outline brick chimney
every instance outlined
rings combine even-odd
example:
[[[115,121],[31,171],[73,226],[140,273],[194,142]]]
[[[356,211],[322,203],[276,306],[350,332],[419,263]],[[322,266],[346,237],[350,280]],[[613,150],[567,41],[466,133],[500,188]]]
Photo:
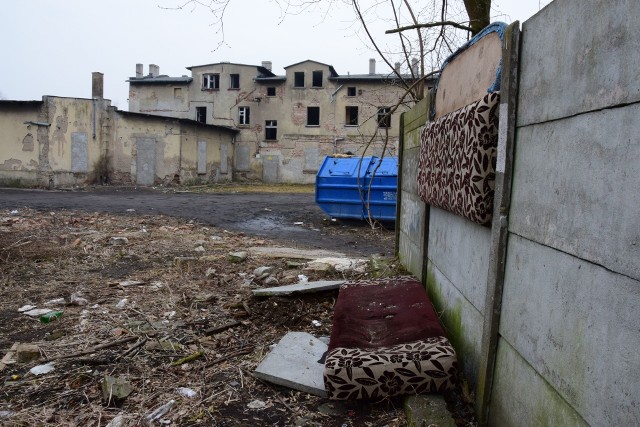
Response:
[[[138,78],[142,78],[143,76],[143,64],[141,63],[137,63],[136,66],[136,72],[135,77]]]
[[[374,75],[375,73],[376,64],[376,60],[374,58],[370,58],[369,61],[369,73],[370,75]]]
[[[266,68],[267,70],[272,71],[272,62],[270,61],[262,61],[262,67]]]
[[[419,61],[418,59],[414,57],[411,61],[412,65],[411,66],[412,72],[414,76],[418,76],[419,70]]]
[[[103,73],[99,72],[92,72],[92,98],[103,98],[104,90],[103,91],[104,81],[104,77]]]

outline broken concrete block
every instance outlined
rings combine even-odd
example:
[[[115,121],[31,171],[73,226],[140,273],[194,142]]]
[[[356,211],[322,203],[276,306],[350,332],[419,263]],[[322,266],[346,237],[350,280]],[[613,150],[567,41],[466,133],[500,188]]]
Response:
[[[133,389],[129,382],[124,379],[120,377],[113,377],[106,374],[101,386],[102,393],[104,401],[109,403],[116,401],[121,401],[131,394]]]
[[[274,269],[274,267],[268,266],[263,266],[256,268],[253,273],[256,279],[257,280],[261,280],[269,276]]]
[[[40,350],[38,346],[33,344],[19,344],[16,346],[15,353],[16,361],[19,363],[27,363],[40,358]]]
[[[252,293],[257,296],[275,296],[290,295],[296,293],[306,293],[319,292],[328,290],[339,289],[340,286],[345,283],[344,279],[339,281],[322,281],[306,282],[277,287],[267,288],[252,290]]]
[[[307,250],[292,248],[270,247],[252,247],[248,250],[253,254],[274,258],[306,259],[311,260],[323,257],[332,257],[343,258],[347,255],[343,253],[329,251],[316,249],[317,250]]]
[[[308,263],[303,271],[311,271],[318,272],[327,271],[327,265],[339,272],[345,273],[348,272],[364,273],[367,269],[369,261],[365,259],[347,258],[343,257],[339,258],[335,257],[327,257],[315,259]]]
[[[243,261],[248,257],[248,253],[245,251],[239,251],[237,252],[232,252],[228,254],[228,258],[231,262],[235,263],[239,263]]]
[[[269,382],[322,397],[327,396],[323,380],[324,363],[320,362],[328,348],[326,344],[306,332],[290,332],[284,336],[276,346],[265,358],[256,369],[255,376]]]

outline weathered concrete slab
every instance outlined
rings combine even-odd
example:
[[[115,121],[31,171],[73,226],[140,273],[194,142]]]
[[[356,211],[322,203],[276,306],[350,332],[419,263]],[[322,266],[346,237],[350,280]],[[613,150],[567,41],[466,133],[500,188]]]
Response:
[[[416,395],[406,397],[404,401],[404,408],[407,419],[407,423],[408,427],[420,427],[424,426],[447,427],[455,427],[456,425],[449,411],[447,410],[446,403],[442,395],[438,394],[431,394],[427,395]]]
[[[489,415],[488,426],[561,426],[584,427],[589,426],[572,407],[504,340],[500,339],[498,343],[496,366],[496,371]]]
[[[328,348],[325,343],[305,332],[290,332],[283,337],[277,345],[258,366],[255,372],[256,377],[280,385],[322,397],[328,396],[324,387],[323,376],[324,364],[319,362]]]
[[[636,0],[620,0],[613,2],[574,1],[554,1],[523,24],[522,49],[520,56],[520,79],[517,122],[519,126],[556,119],[612,106],[640,101],[640,81],[638,74],[640,31],[640,9]]]
[[[478,311],[484,311],[491,239],[491,232],[490,228],[479,225],[462,217],[441,209],[431,207],[430,214],[428,253],[429,258],[448,279]]]
[[[257,296],[281,296],[299,293],[305,293],[322,292],[322,291],[338,289],[346,281],[342,280],[343,281],[324,281],[304,282],[290,285],[275,287],[252,290],[252,293]]]
[[[459,290],[433,263],[429,262],[428,266],[426,287],[431,300],[438,312],[442,311],[441,320],[447,333],[448,337],[455,349],[466,378],[471,388],[475,389],[478,373],[483,321],[483,315]]]
[[[640,396],[638,392],[640,381],[640,359],[637,352],[640,347],[640,319],[637,314],[640,303],[640,282],[567,254],[512,234],[509,239],[500,334],[590,425],[636,425],[640,419]],[[529,387],[528,384],[515,384],[510,387]],[[533,396],[538,391],[528,389],[527,394]],[[502,370],[499,362],[495,369]]]
[[[275,258],[307,259],[310,260],[328,257],[341,258],[345,258],[347,254],[323,250],[308,250],[292,248],[272,247],[250,247],[249,252],[253,255],[260,255]]]
[[[518,142],[515,160],[512,204],[509,230],[530,239],[575,255],[636,279],[640,279],[640,190],[640,174],[637,169],[640,156],[640,103],[628,106],[585,114],[560,121],[525,127],[518,130]]]

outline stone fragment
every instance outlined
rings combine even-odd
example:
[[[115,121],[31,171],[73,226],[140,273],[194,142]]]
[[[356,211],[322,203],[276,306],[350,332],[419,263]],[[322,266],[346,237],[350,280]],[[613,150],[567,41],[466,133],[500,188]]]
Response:
[[[15,355],[17,363],[27,363],[40,358],[40,350],[38,346],[33,344],[18,344],[15,350]]]
[[[274,267],[268,266],[263,266],[256,268],[253,273],[256,279],[257,280],[261,280],[269,276],[274,269]]]
[[[101,385],[101,389],[104,401],[108,404],[112,402],[120,402],[130,395],[133,389],[130,383],[121,377],[116,377],[105,375]]]
[[[244,261],[248,257],[248,253],[245,251],[238,251],[236,252],[230,252],[228,255],[228,260],[234,263],[239,263]]]
[[[323,378],[324,364],[320,361],[327,350],[327,345],[306,332],[288,332],[258,366],[255,372],[256,377],[280,385],[322,397],[327,397]]]
[[[110,241],[111,245],[116,246],[123,246],[127,244],[128,244],[128,239],[125,237],[111,237]]]
[[[297,293],[307,293],[320,292],[328,290],[338,289],[346,281],[341,280],[339,281],[319,281],[298,283],[296,284],[277,287],[257,289],[251,292],[256,296],[280,296],[289,295]]]
[[[407,425],[410,427],[430,426],[445,427],[453,427],[457,426],[446,407],[446,403],[443,396],[438,394],[426,394],[424,395],[413,395],[405,398],[404,405],[405,413],[407,417]]]

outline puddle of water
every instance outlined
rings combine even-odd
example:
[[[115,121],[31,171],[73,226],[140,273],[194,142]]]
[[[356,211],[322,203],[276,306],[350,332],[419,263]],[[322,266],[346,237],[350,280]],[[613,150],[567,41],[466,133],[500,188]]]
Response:
[[[236,227],[242,230],[258,232],[263,231],[271,231],[275,230],[279,231],[294,232],[307,231],[304,227],[292,225],[284,224],[281,219],[270,217],[260,217],[236,223]]]

